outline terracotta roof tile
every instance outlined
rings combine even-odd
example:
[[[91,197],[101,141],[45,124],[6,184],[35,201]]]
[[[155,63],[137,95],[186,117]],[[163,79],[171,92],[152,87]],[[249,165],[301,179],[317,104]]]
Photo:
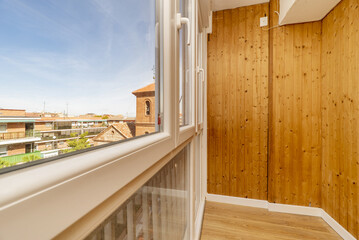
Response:
[[[135,136],[135,124],[131,123],[119,123],[111,125],[118,130],[122,134],[127,138],[131,138]]]
[[[125,139],[135,137],[135,123],[119,123],[117,124],[113,124],[108,127],[95,137],[94,136],[93,141],[99,141],[103,140],[103,138],[102,136],[108,131],[112,129],[114,129],[122,135]]]
[[[155,91],[155,83],[152,83],[144,87],[134,91],[133,93],[132,91],[133,94],[145,92],[151,92]]]

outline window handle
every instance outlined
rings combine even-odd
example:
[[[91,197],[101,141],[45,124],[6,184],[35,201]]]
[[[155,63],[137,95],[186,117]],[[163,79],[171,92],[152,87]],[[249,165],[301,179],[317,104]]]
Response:
[[[176,23],[178,31],[180,29],[181,29],[183,24],[186,24],[187,26],[187,45],[190,45],[191,43],[190,36],[191,38],[191,27],[189,18],[182,17],[181,14],[182,13],[177,13],[177,17],[176,21],[177,21]]]
[[[202,82],[204,82],[204,69],[199,66],[198,65],[196,69],[197,73],[198,74],[202,73]]]

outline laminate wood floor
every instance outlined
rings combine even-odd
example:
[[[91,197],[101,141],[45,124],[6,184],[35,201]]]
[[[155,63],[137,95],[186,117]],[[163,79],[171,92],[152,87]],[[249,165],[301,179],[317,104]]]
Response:
[[[204,240],[220,239],[261,240],[292,240],[296,239],[304,240],[308,239],[313,240],[335,240],[342,239],[330,226],[319,217],[315,217],[273,212],[264,209],[248,207],[219,203],[210,202],[206,202],[201,239]]]

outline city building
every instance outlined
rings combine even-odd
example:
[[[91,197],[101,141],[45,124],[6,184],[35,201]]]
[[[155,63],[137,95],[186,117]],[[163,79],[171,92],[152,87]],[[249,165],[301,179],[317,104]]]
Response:
[[[37,152],[40,158],[45,158],[57,156],[64,150],[68,149],[67,141],[77,139],[82,134],[87,133],[86,137],[90,140],[96,136],[108,126],[107,120],[100,117],[90,116],[86,115],[81,117],[40,117],[44,114],[32,113],[27,113],[26,110],[10,109],[0,109],[0,156],[4,159],[12,159],[17,156],[18,161],[27,154]],[[47,113],[46,116],[57,116],[57,113]]]
[[[155,122],[156,118],[155,109],[156,106],[155,101],[155,82],[135,91],[131,93],[136,96],[136,136],[139,136],[150,133],[155,132]]]
[[[40,141],[35,142],[36,146],[36,150],[43,152],[45,157],[55,156],[61,153],[61,150],[65,150],[68,149],[67,141],[70,140],[76,139],[82,134],[87,133],[86,138],[90,139],[90,140],[96,136],[108,126],[107,120],[100,117],[88,116],[81,116],[83,117],[87,117],[87,119],[80,118],[80,117],[50,118],[43,117],[35,122],[35,130],[40,133],[41,137]]]
[[[135,123],[133,122],[121,122],[123,123],[118,123],[112,124],[91,140],[94,142],[94,146],[97,146],[112,142],[114,142],[126,139],[132,138],[136,136],[136,130]]]
[[[114,142],[126,139],[151,133],[155,131],[155,114],[154,110],[155,106],[155,83],[153,83],[131,93],[136,96],[136,118],[127,117],[119,116],[112,116],[107,119],[107,123],[109,124],[109,127],[92,139],[95,146],[102,145],[110,142]]]
[[[125,117],[121,115],[119,116],[112,116],[107,119],[107,121],[109,125],[117,123],[128,122],[134,122],[136,121],[136,117]]]
[[[36,150],[36,142],[42,139],[40,136],[35,130],[35,123],[38,118],[26,117],[25,110],[7,109],[0,109],[0,157],[3,157],[21,154],[31,153]]]

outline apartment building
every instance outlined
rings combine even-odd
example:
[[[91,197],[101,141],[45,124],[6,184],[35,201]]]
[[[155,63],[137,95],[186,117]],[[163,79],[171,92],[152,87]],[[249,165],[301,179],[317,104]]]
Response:
[[[38,118],[26,117],[25,110],[5,109],[0,109],[0,157],[29,153],[35,151],[36,147],[36,142],[42,139],[36,132],[35,129],[35,123]]]
[[[68,149],[67,141],[76,139],[82,134],[87,133],[86,137],[90,140],[96,136],[105,129],[107,128],[108,124],[107,120],[100,117],[88,116],[87,115],[87,119],[79,117],[48,118],[46,117],[39,119],[35,122],[35,130],[39,132],[42,140],[35,142],[37,151],[45,152],[45,156],[55,156],[61,152],[61,150]]]
[[[125,117],[121,115],[122,116],[112,116],[107,119],[108,126],[109,125],[117,123],[119,123],[128,122],[126,123],[133,122],[133,124],[136,120],[136,117]]]
[[[86,116],[82,116],[85,118],[73,117],[68,118],[64,117],[41,117],[37,114],[30,114],[26,113],[26,110],[10,109],[0,109],[0,156],[4,157],[9,156],[19,155],[20,157],[24,154],[36,152],[41,152],[41,158],[44,158],[56,156],[60,154],[61,150],[68,149],[67,141],[77,139],[80,134],[87,133],[86,137],[90,140],[96,136],[108,126],[107,120],[100,118],[102,117]]]

